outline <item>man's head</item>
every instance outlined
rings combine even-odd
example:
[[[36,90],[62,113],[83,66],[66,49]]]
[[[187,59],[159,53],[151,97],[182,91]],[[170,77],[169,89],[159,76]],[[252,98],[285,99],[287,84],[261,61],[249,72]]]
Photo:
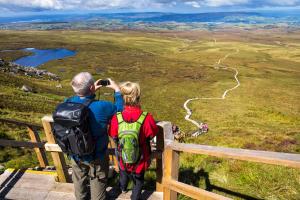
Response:
[[[74,77],[72,80],[71,85],[75,93],[79,96],[87,96],[95,93],[94,79],[93,78],[91,74],[87,72],[82,72],[78,74],[74,76]]]

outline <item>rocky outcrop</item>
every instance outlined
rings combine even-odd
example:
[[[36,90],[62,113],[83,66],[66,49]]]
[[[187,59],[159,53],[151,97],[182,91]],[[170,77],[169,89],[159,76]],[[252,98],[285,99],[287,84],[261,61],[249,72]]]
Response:
[[[31,77],[47,79],[52,80],[60,80],[59,76],[46,70],[41,70],[36,68],[30,67],[25,67],[15,64],[11,62],[7,62],[0,58],[0,71],[8,73],[14,75],[18,74],[27,76]]]
[[[23,85],[21,88],[22,91],[27,92],[34,92],[33,88],[29,87],[31,86]]]

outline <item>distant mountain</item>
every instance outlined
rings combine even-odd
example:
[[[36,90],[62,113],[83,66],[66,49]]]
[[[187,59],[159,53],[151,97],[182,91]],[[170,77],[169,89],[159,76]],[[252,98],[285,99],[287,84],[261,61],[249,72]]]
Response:
[[[103,14],[99,13],[79,14],[71,14],[49,15],[39,15],[19,17],[0,17],[0,23],[35,22],[70,22],[79,21],[104,20],[119,20],[125,22],[138,22],[136,21],[145,22],[226,22],[226,19],[230,17],[231,18],[242,19],[257,16],[255,17],[263,16],[259,13],[251,12],[224,12],[202,13],[185,14],[171,13],[147,12],[143,13],[119,13]],[[239,20],[235,21],[239,23]]]
[[[156,13],[145,15],[142,13],[132,14],[128,13],[108,16],[112,19],[118,19],[127,22],[135,22],[139,21],[146,22],[177,22],[181,23],[196,22],[225,22],[227,17],[241,17],[239,18],[254,16],[260,16],[260,14],[259,13],[249,12],[217,12],[213,13],[198,13],[188,14],[166,13]]]
[[[0,29],[10,29],[21,30],[34,29],[40,30],[63,29],[103,29],[108,30],[131,29],[171,30],[206,29],[210,29],[219,24],[224,24],[237,25],[241,24],[256,25],[263,25],[261,26],[284,24],[290,26],[300,26],[300,12],[273,12],[269,11],[267,12],[221,12],[199,13],[188,13],[190,14],[176,13],[148,12],[132,13],[97,13],[75,14],[40,15],[17,17],[0,17]]]

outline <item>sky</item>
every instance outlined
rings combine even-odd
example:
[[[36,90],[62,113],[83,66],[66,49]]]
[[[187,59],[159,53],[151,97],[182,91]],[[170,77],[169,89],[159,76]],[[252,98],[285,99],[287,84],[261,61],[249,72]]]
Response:
[[[278,9],[276,10],[294,8],[300,8],[300,0],[0,0],[0,16],[4,16],[19,15],[31,13],[35,14],[44,13],[57,13],[80,12],[145,12],[149,11],[168,12],[191,12],[223,11],[246,10],[269,9]]]

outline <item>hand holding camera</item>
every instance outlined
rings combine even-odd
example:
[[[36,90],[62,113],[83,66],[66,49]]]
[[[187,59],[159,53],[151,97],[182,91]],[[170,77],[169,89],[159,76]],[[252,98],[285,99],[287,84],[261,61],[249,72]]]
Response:
[[[101,87],[105,87],[112,88],[115,92],[119,92],[120,91],[119,87],[114,81],[109,78],[107,79],[100,79],[95,82],[95,88],[96,90],[100,88]]]
[[[101,79],[98,83],[99,84],[97,85],[106,86],[110,85],[110,81],[107,79],[102,79],[104,80]]]

